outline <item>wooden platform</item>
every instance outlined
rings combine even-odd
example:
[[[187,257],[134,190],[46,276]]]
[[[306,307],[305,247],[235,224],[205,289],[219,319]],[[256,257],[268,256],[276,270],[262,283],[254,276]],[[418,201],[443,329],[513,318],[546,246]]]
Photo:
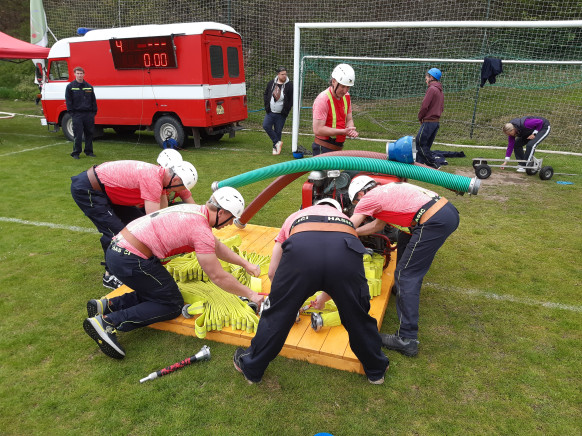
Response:
[[[303,360],[316,364],[353,372],[364,374],[362,366],[350,348],[347,331],[341,326],[328,328],[324,327],[317,333],[310,327],[310,316],[301,316],[301,322],[294,325],[290,332],[280,355],[293,359]],[[278,228],[259,226],[248,224],[245,229],[238,229],[233,225],[214,232],[219,239],[225,239],[238,233],[242,239],[241,250],[253,252],[263,255],[270,255],[274,244],[274,239],[278,232]],[[395,265],[395,254],[391,263],[384,272],[382,279],[382,293],[371,301],[370,315],[377,319],[379,330],[383,320],[393,282],[393,276]],[[214,331],[208,332],[205,339],[239,346],[248,347],[255,333],[248,333],[228,327],[220,331]],[[188,319],[181,316],[173,320],[154,324],[149,327],[185,335],[195,336],[194,318]],[[261,276],[263,292],[270,292],[270,282],[266,274]],[[131,291],[128,287],[123,286],[107,296],[110,297]]]

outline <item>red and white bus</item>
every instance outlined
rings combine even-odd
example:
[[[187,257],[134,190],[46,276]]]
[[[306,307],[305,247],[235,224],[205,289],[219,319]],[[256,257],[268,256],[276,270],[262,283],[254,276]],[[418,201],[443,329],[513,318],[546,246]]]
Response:
[[[72,121],[65,104],[65,88],[74,77],[73,70],[77,65],[84,68],[87,80],[94,88],[99,110],[95,118],[96,135],[102,128],[112,128],[123,135],[138,130],[152,130],[159,145],[172,136],[181,148],[187,135],[192,135],[196,147],[200,147],[200,138],[219,139],[227,132],[231,137],[241,128],[238,123],[247,118],[247,101],[241,37],[231,26],[210,22],[159,25],[147,25],[118,28],[91,30],[81,37],[66,38],[56,42],[50,50],[42,89],[43,123],[53,127],[56,132],[61,126],[67,139],[73,140]]]

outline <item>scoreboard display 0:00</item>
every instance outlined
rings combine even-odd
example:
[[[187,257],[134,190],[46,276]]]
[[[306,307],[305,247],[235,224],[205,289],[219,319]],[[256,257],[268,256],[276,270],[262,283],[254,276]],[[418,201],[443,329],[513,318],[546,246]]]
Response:
[[[175,49],[172,36],[156,36],[154,37],[124,38],[117,39],[115,38],[109,39],[114,65],[116,69],[142,69],[165,68],[177,68]]]

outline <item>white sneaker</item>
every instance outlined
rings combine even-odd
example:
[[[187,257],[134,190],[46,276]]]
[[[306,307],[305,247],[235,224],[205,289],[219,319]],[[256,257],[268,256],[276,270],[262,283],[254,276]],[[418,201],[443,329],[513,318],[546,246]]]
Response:
[[[282,141],[278,141],[273,147],[273,155],[279,155],[281,151],[283,143]]]
[[[527,170],[523,167],[518,167],[516,171],[520,173],[525,173],[526,171]]]

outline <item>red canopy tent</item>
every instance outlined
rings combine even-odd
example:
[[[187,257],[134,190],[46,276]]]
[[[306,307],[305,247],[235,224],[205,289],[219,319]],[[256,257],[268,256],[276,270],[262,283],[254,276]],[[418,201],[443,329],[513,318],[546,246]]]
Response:
[[[32,44],[12,37],[0,31],[0,59],[47,59],[50,49],[50,48],[43,47]]]

